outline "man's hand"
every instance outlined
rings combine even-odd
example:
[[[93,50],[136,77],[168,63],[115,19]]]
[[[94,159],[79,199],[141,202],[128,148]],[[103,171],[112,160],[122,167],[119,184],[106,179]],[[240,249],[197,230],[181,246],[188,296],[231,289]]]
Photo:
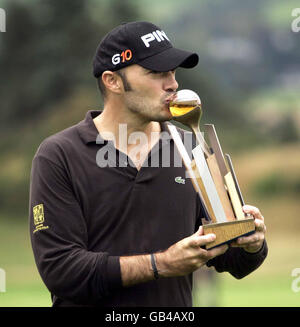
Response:
[[[226,252],[228,245],[223,245],[210,250],[206,250],[202,247],[216,239],[215,234],[210,234],[204,235],[203,228],[201,225],[197,232],[192,235],[181,240],[174,244],[164,251],[155,253],[156,264],[160,277],[170,277],[183,276],[192,272],[204,265],[209,260]],[[141,254],[143,255],[123,256],[120,257],[120,264],[122,283],[124,287],[126,287],[149,281],[154,279],[152,267],[150,258],[150,254]]]
[[[224,245],[208,250],[201,247],[215,240],[215,234],[210,234],[204,235],[202,226],[200,226],[197,232],[190,236],[179,241],[163,252],[159,252],[155,254],[158,271],[160,276],[165,277],[183,276],[192,272],[204,265],[209,260],[226,252],[228,245]]]
[[[239,238],[235,241],[230,244],[231,247],[241,247],[246,251],[252,253],[258,252],[261,248],[263,244],[265,237],[266,227],[264,223],[264,218],[257,207],[246,205],[244,206],[243,207],[243,211],[248,214],[250,214],[254,217],[255,221],[254,220],[255,226],[255,232],[252,234],[248,236],[244,236]]]

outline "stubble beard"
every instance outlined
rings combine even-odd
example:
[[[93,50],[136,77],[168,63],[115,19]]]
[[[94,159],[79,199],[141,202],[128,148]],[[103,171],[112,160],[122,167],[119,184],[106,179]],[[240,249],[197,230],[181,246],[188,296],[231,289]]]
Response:
[[[137,116],[141,119],[148,122],[153,121],[161,122],[168,121],[172,118],[165,107],[166,106],[162,99],[155,101],[152,99],[148,99],[142,96],[137,95],[135,91],[131,90],[131,91],[127,92],[125,101],[125,105],[129,112]]]

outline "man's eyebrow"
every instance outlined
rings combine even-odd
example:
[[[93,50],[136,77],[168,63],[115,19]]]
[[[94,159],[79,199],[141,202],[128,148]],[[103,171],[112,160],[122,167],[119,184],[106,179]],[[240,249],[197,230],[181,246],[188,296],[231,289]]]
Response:
[[[144,71],[147,72],[151,72],[155,71],[156,73],[156,71],[152,69],[148,69],[143,67]]]

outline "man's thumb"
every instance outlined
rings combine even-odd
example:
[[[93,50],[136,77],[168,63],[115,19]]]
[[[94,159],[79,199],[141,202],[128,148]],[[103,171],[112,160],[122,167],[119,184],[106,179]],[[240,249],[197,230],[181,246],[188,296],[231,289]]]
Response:
[[[201,224],[198,229],[194,235],[197,236],[205,235],[204,234],[203,226]]]

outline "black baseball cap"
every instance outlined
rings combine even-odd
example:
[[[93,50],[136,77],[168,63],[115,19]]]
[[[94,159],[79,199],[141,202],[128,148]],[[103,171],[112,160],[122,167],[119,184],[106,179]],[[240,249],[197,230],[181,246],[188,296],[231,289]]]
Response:
[[[147,69],[164,72],[173,70],[179,67],[188,68],[192,68],[196,66],[199,59],[197,54],[187,51],[179,49],[173,47],[166,33],[159,27],[149,22],[129,22],[117,26],[102,39],[97,49],[93,62],[93,73],[96,78],[100,77],[105,70],[115,71],[133,64],[137,64]]]

